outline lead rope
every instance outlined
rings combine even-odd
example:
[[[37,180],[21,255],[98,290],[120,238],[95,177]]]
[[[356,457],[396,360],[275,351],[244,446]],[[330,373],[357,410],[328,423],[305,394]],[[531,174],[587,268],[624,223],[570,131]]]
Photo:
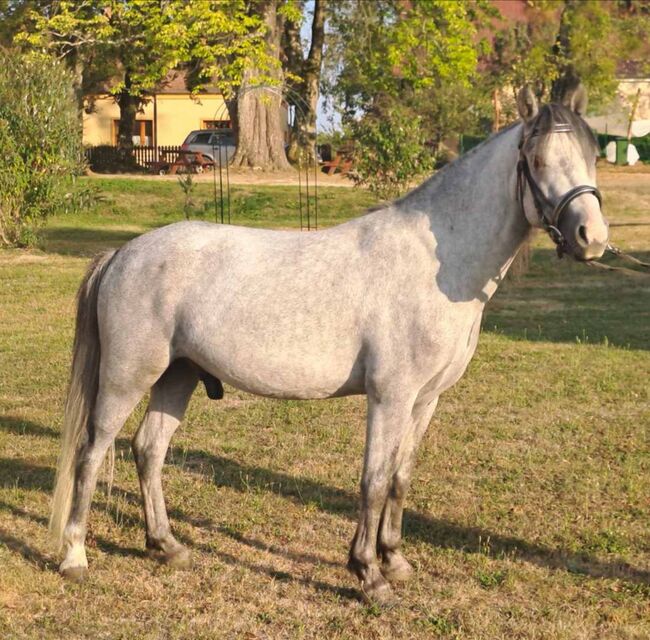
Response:
[[[620,249],[608,243],[606,250],[611,253],[623,259],[645,268],[650,268],[650,263],[644,262],[630,255],[625,253]]]
[[[584,263],[588,266],[602,269],[610,271],[617,271],[636,276],[650,276],[650,272],[640,271],[623,267],[617,267],[599,262],[595,261],[589,261]],[[647,269],[650,268],[650,263],[644,262],[624,252],[620,249],[610,244],[607,244],[606,251],[616,256]]]
[[[587,266],[601,269],[609,271],[615,271],[622,272],[629,275],[640,276],[642,277],[650,275],[650,273],[635,270],[624,267],[617,267],[592,260],[582,263]]]

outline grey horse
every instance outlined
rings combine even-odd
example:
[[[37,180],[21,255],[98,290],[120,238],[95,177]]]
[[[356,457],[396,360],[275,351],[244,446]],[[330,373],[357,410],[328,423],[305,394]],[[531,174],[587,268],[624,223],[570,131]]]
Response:
[[[545,228],[562,251],[582,261],[600,257],[609,239],[594,178],[598,146],[583,119],[586,96],[581,87],[558,104],[539,106],[530,89],[520,91],[518,105],[522,121],[499,133],[401,199],[342,225],[312,233],[263,230],[184,221],[145,234],[94,260],[80,288],[72,368],[50,527],[66,554],[59,569],[68,579],[81,580],[88,570],[84,544],[87,518],[100,465],[129,414],[148,391],[152,391],[147,412],[132,442],[143,498],[147,547],[174,566],[189,566],[189,551],[172,536],[163,497],[161,472],[167,448],[200,379],[213,397],[221,397],[224,383],[255,394],[276,398],[313,399],[366,393],[368,405],[366,443],[358,524],[347,565],[360,581],[362,592],[370,601],[384,605],[394,598],[391,583],[409,578],[411,567],[400,551],[403,506],[417,449],[441,394],[461,378],[476,348],[483,310],[533,227]]]

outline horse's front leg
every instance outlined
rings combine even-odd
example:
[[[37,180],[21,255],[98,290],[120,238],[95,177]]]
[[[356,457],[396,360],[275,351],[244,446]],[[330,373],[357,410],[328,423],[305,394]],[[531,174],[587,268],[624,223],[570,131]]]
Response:
[[[407,581],[411,576],[413,571],[410,564],[403,555],[400,550],[402,536],[402,521],[405,498],[409,488],[417,451],[422,438],[428,427],[438,401],[437,397],[432,400],[417,403],[413,409],[413,428],[405,433],[397,453],[395,469],[387,499],[383,510],[379,531],[377,551],[382,561],[381,570],[385,578],[391,582]]]
[[[378,532],[382,513],[393,479],[395,471],[396,457],[405,432],[412,428],[412,403],[406,403],[402,400],[388,400],[384,398],[380,401],[368,396],[368,418],[364,466],[361,483],[361,509],[357,529],[351,545],[348,567],[358,578],[365,598],[371,602],[383,605],[391,604],[394,600],[392,589],[380,569],[377,556]]]

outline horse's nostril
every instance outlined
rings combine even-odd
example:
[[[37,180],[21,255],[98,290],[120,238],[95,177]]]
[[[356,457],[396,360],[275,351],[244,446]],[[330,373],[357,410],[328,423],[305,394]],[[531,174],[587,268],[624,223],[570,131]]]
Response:
[[[588,240],[586,227],[583,225],[581,225],[578,230],[578,233],[579,237],[583,240],[586,245],[589,245],[589,240]]]

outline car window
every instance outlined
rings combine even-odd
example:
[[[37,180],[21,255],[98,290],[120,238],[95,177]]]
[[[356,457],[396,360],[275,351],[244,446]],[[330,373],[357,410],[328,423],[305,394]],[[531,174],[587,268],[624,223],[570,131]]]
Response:
[[[210,142],[210,144],[217,146],[234,146],[234,136],[230,133],[219,133],[214,134]]]
[[[211,134],[209,133],[198,133],[194,138],[191,143],[192,144],[198,144],[205,145],[210,144],[210,138]]]

